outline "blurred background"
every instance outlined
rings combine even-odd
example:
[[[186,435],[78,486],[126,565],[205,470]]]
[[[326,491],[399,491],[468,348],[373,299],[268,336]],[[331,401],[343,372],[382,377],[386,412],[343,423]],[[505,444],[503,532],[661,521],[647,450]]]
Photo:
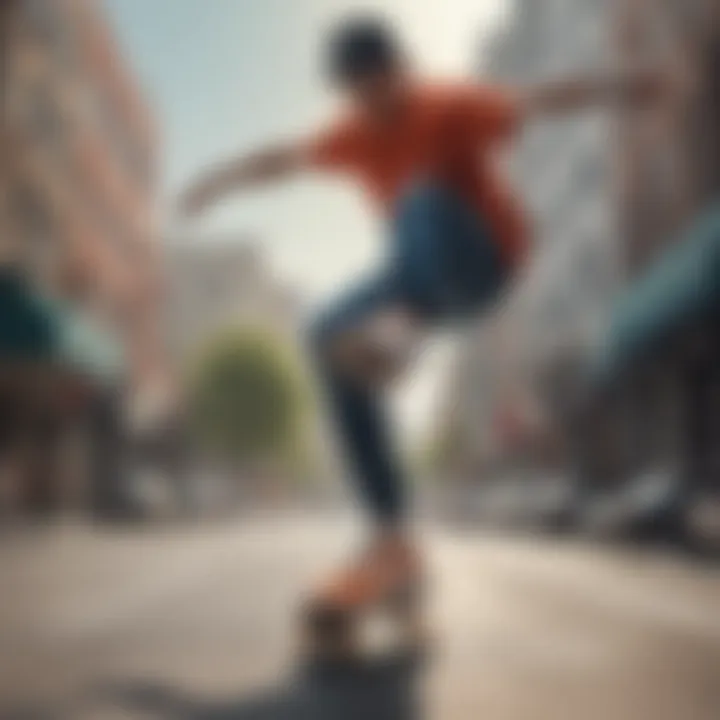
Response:
[[[316,405],[299,335],[308,311],[379,253],[378,229],[353,191],[319,180],[224,207],[200,227],[176,226],[171,198],[193,172],[220,156],[265,139],[308,130],[334,106],[318,70],[322,34],[331,20],[357,8],[381,10],[396,22],[424,71],[517,84],[647,63],[683,68],[695,79],[687,94],[659,109],[593,113],[532,126],[508,158],[508,170],[528,204],[536,233],[532,261],[500,314],[478,322],[464,337],[435,340],[394,405],[418,488],[418,510],[439,577],[435,613],[444,650],[425,676],[384,676],[382,707],[357,717],[714,719],[720,706],[720,577],[715,563],[720,542],[720,133],[720,10],[715,0],[203,0],[4,0],[0,6],[0,578],[0,718],[229,717],[347,717],[320,692],[315,716],[289,712],[278,689],[251,701],[247,695],[273,682],[291,657],[295,600],[317,573],[342,556],[357,532],[333,440]],[[583,384],[584,368],[611,352],[612,380],[593,393]]]

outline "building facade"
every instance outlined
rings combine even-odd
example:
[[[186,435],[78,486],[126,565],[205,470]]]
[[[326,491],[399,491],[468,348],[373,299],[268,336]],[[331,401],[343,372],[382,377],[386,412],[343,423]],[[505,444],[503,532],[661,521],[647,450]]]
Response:
[[[300,317],[301,305],[298,295],[291,287],[274,276],[263,254],[253,239],[242,236],[203,237],[195,241],[169,241],[166,246],[167,292],[166,328],[168,345],[176,359],[189,360],[220,332],[236,327],[259,325],[276,333],[282,338],[294,338]]]
[[[680,79],[687,78],[687,86],[657,109],[645,110],[626,110],[619,121],[615,168],[620,223],[624,240],[623,267],[630,282],[683,236],[685,230],[720,197],[720,31],[720,6],[713,0],[616,0],[613,4],[613,44],[617,56],[623,64],[652,63],[675,69]],[[708,327],[691,328],[675,340],[672,357],[655,357],[656,371],[641,388],[636,382],[627,397],[630,415],[641,420],[635,424],[641,431],[637,447],[640,461],[682,467],[686,476],[693,474],[689,468],[705,450],[697,449],[702,434],[715,446],[720,417],[713,407],[713,383],[711,366],[716,366],[716,358],[697,358],[699,347],[704,355],[714,342]],[[698,478],[684,477],[690,483]]]
[[[613,45],[618,58],[625,64],[653,62],[676,68],[680,76],[689,75],[693,86],[658,110],[624,112],[619,125],[616,179],[619,188],[620,216],[626,248],[625,263],[629,276],[638,272],[674,241],[680,231],[693,217],[716,199],[720,185],[720,139],[717,129],[720,118],[720,91],[717,65],[720,60],[720,9],[714,0],[634,0],[613,2]]]
[[[119,338],[128,353],[131,385],[138,389],[163,367],[160,328],[161,259],[157,245],[156,208],[158,131],[149,106],[126,64],[97,0],[11,0],[5,3],[5,51],[2,179],[4,202],[0,217],[5,254],[19,264],[37,285],[52,293],[69,298],[93,314]]]
[[[608,114],[595,110],[565,118],[552,118],[529,126],[510,160],[510,173],[528,208],[535,249],[528,272],[514,302],[512,315],[519,344],[515,350],[529,356],[550,354],[572,344],[589,342],[603,319],[618,284],[620,261],[612,158],[614,119]],[[508,25],[498,34],[487,56],[488,72],[492,78],[519,85],[608,70],[612,56],[611,14],[606,0],[551,0],[541,3],[518,0]]]
[[[112,384],[104,374],[82,414],[46,399],[33,401],[33,413],[53,413],[53,433],[37,435],[37,428],[28,429],[38,443],[37,449],[8,464],[8,457],[17,451],[3,441],[0,484],[13,499],[10,508],[34,506],[46,513],[66,503],[69,485],[77,484],[79,502],[100,512],[111,512],[125,479],[119,471],[124,447],[120,440],[124,401],[136,399],[169,378],[162,329],[162,272],[156,224],[158,130],[151,109],[118,46],[98,0],[5,0],[0,7],[0,93],[3,111],[0,115],[0,268],[3,278],[17,275],[29,296],[37,295],[62,314],[63,341],[73,345],[73,375],[96,369],[108,360],[112,367]],[[9,410],[37,395],[30,384],[12,388],[13,400],[0,409],[5,428]],[[65,445],[81,447],[72,462],[63,461]],[[56,377],[54,364],[42,368],[42,373]],[[3,363],[2,386],[12,385]],[[5,315],[5,328],[18,321]],[[33,458],[44,457],[39,469]],[[57,375],[64,387],[69,378]]]
[[[612,189],[612,119],[597,112],[536,122],[524,132],[508,160],[508,172],[525,203],[532,235],[532,256],[520,284],[500,316],[481,325],[473,335],[464,340],[448,403],[455,425],[468,449],[487,445],[497,408],[522,396],[525,388],[565,353],[579,353],[592,342],[607,313],[618,282],[620,260],[615,205]],[[612,41],[610,8],[606,0],[516,0],[511,6],[506,22],[484,50],[481,74],[490,81],[521,85],[566,77],[583,70],[592,71],[608,68]]]

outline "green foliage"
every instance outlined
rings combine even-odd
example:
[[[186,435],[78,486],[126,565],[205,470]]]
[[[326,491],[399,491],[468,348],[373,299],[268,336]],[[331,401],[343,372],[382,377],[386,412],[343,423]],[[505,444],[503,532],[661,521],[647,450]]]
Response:
[[[190,399],[192,423],[197,437],[206,451],[230,463],[248,465],[288,458],[298,445],[304,406],[303,389],[299,372],[288,351],[274,336],[261,330],[236,330],[226,333],[213,342],[202,355],[190,383]]]

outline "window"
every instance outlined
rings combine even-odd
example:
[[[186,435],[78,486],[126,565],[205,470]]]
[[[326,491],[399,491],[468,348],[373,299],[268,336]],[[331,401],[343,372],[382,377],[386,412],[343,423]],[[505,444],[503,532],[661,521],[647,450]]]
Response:
[[[139,186],[144,189],[148,189],[152,181],[151,155],[133,136],[131,130],[124,122],[120,113],[116,112],[111,97],[96,85],[87,90],[85,100],[88,112],[98,130],[105,138],[122,167],[123,171]]]
[[[598,192],[602,192],[602,185],[604,173],[604,166],[602,158],[593,153],[587,152],[577,163],[573,169],[569,188],[571,201],[574,203],[580,203],[585,199]]]
[[[23,99],[24,117],[25,128],[32,140],[51,151],[58,158],[63,158],[65,154],[64,132],[65,124],[57,100],[47,82],[29,86],[27,93]]]
[[[73,40],[70,27],[62,3],[52,0],[21,0],[20,4],[22,12],[21,20],[28,31],[38,40],[50,50],[53,60],[65,65],[70,64],[73,59]]]
[[[20,243],[23,263],[33,277],[41,284],[47,284],[55,274],[59,257],[59,251],[55,240],[53,219],[46,203],[32,188],[23,185],[16,188],[12,193],[11,202],[14,228]]]
[[[125,166],[130,175],[139,186],[144,189],[149,189],[152,183],[152,174],[150,153],[131,142],[126,142],[126,146],[123,153]]]

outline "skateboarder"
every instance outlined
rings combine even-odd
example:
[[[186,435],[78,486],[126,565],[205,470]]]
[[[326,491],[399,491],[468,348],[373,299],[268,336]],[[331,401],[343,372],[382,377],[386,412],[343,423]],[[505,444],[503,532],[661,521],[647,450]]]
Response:
[[[181,197],[181,210],[195,216],[228,195],[304,171],[332,171],[359,181],[386,220],[389,233],[387,260],[377,272],[328,307],[313,323],[310,334],[313,350],[355,480],[373,523],[367,550],[318,593],[318,604],[333,607],[361,606],[392,595],[405,596],[420,578],[420,563],[407,526],[403,476],[381,408],[382,382],[395,375],[419,332],[491,310],[527,259],[528,235],[520,201],[504,182],[497,163],[497,152],[534,118],[602,105],[643,102],[657,98],[668,85],[664,74],[643,69],[611,77],[599,75],[516,89],[471,82],[430,82],[418,76],[393,31],[381,18],[365,17],[343,21],[332,33],[327,51],[327,73],[348,104],[340,118],[313,136],[230,160],[202,175]]]

